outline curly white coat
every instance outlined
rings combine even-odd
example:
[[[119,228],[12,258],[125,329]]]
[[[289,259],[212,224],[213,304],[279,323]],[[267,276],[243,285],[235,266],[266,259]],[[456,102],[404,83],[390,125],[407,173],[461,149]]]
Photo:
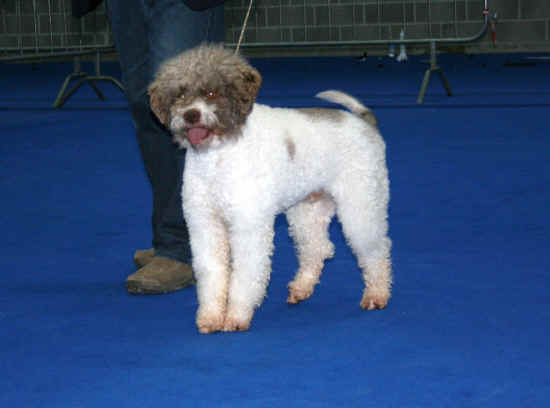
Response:
[[[228,140],[214,139],[206,149],[187,148],[183,185],[183,207],[190,234],[199,304],[197,323],[200,333],[249,329],[255,308],[262,303],[270,277],[275,215],[285,211],[290,227],[290,233],[295,240],[300,267],[295,277],[289,284],[288,303],[297,303],[311,296],[321,273],[325,259],[333,256],[334,248],[328,237],[328,224],[336,211],[345,235],[363,271],[365,287],[361,305],[364,309],[384,308],[390,296],[391,269],[387,214],[389,195],[389,184],[385,156],[385,145],[376,126],[360,117],[371,112],[351,96],[335,91],[326,91],[318,97],[346,105],[352,112],[328,109],[284,109],[255,104],[236,138]],[[216,104],[199,104],[192,109],[199,109],[204,117],[216,117]],[[179,124],[172,121],[173,130],[177,133]]]

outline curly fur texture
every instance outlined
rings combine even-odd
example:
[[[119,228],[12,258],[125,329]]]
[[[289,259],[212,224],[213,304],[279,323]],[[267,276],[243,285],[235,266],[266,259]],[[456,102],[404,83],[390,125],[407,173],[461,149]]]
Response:
[[[216,123],[206,117],[198,118],[202,127],[211,131],[213,136],[224,138],[235,136],[238,130],[244,123],[253,106],[256,95],[261,85],[261,76],[255,69],[248,65],[242,57],[226,50],[220,45],[210,45],[194,48],[181,54],[166,62],[161,68],[149,88],[150,101],[151,109],[162,123],[171,128],[174,133],[175,141],[184,147],[188,147],[182,134],[182,130],[189,130],[176,127],[178,123],[171,123],[174,119],[178,120],[178,112],[188,109],[203,101],[208,105],[216,104]],[[195,114],[200,111],[194,109]]]
[[[289,224],[289,232],[296,244],[299,268],[289,287],[288,303],[295,304],[311,296],[320,277],[325,260],[333,256],[335,246],[329,241],[328,226],[333,216],[337,214],[346,237],[362,269],[365,286],[360,306],[368,310],[384,308],[389,300],[392,279],[387,215],[389,198],[389,183],[385,157],[385,144],[379,133],[373,113],[353,97],[338,91],[329,91],[319,94],[320,98],[344,105],[351,111],[328,109],[281,109],[254,103],[261,81],[260,74],[241,57],[219,46],[203,45],[166,62],[149,89],[152,110],[173,134],[176,142],[187,149],[183,188],[183,208],[189,229],[198,297],[197,325],[200,333],[245,330],[250,327],[254,312],[264,298],[271,270],[275,215],[285,211]]]

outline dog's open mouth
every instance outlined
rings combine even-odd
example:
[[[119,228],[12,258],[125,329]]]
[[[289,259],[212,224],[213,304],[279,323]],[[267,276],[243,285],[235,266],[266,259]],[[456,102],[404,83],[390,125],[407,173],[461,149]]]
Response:
[[[208,140],[211,134],[212,134],[212,130],[204,127],[195,127],[186,129],[186,134],[188,139],[192,145],[199,145]]]

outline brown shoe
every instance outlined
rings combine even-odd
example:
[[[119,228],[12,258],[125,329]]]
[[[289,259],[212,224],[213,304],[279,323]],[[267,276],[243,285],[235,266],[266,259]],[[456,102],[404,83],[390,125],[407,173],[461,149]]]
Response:
[[[149,263],[127,278],[126,285],[127,291],[132,294],[162,294],[176,291],[194,283],[192,271],[190,266],[184,263],[167,258],[156,256]]]
[[[139,250],[135,251],[133,259],[134,260],[134,264],[139,268],[141,268],[149,263],[153,258],[155,253],[155,249],[153,248],[149,248],[151,249],[143,250]]]

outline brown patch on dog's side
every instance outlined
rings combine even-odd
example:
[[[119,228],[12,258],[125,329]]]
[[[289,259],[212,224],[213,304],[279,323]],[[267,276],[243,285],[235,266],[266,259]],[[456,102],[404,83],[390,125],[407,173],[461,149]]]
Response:
[[[324,197],[325,196],[325,192],[321,190],[321,191],[311,193],[306,199],[306,200],[310,202],[314,202]]]
[[[285,143],[287,150],[287,151],[291,160],[295,160],[294,159],[296,152],[296,146],[294,142],[289,138],[287,138],[285,139]]]

